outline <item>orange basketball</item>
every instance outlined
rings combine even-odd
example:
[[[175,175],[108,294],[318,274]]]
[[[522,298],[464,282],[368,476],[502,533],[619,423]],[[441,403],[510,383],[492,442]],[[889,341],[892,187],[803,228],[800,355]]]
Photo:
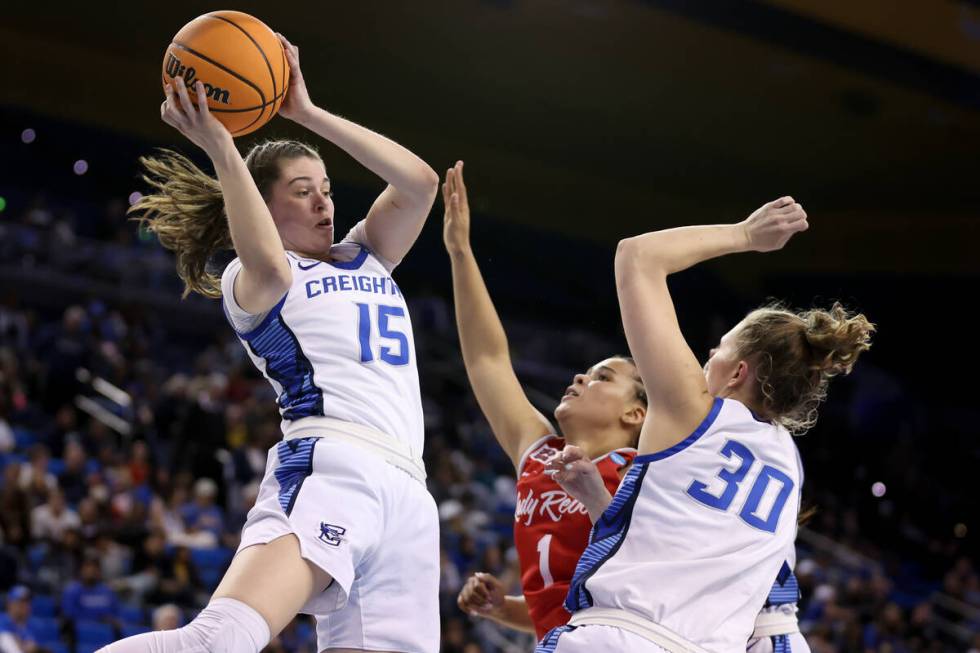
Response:
[[[226,126],[233,136],[242,136],[258,129],[275,115],[284,99],[289,77],[289,70],[282,44],[270,28],[254,17],[238,11],[216,11],[198,17],[178,31],[165,53],[163,64],[163,84],[171,83],[180,78],[187,84],[191,99],[197,103],[193,85],[198,79],[203,82],[211,113]]]

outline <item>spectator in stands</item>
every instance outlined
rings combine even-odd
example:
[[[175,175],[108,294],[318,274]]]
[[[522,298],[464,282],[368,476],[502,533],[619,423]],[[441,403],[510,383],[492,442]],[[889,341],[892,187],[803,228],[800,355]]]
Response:
[[[30,535],[30,505],[27,494],[19,485],[20,470],[17,464],[8,464],[3,470],[3,483],[0,489],[0,526],[4,534],[5,542],[11,545],[20,547],[27,543]]]
[[[117,620],[119,604],[116,593],[101,581],[100,560],[91,552],[87,552],[79,573],[81,580],[70,583],[63,591],[61,609],[63,618],[72,621],[99,621],[118,625]]]
[[[181,546],[177,548],[167,562],[164,568],[156,591],[149,597],[152,602],[171,602],[180,605],[190,606],[196,604],[197,593],[203,591],[204,587],[196,566],[191,558],[189,548]]]
[[[36,540],[59,543],[63,541],[65,531],[71,529],[77,529],[82,525],[77,513],[67,506],[65,497],[62,491],[56,486],[48,492],[48,501],[34,508],[31,514],[31,529],[32,537]]]
[[[213,543],[208,546],[202,538],[200,543],[188,545],[203,548],[210,548],[219,544],[224,530],[224,516],[222,510],[215,503],[218,491],[217,483],[208,478],[200,478],[194,485],[194,500],[181,506],[180,513],[188,533],[194,534],[203,533],[210,533],[213,537]]]
[[[64,468],[58,478],[58,483],[64,494],[67,501],[72,504],[78,504],[87,493],[87,473],[88,463],[85,451],[78,437],[68,438],[65,443],[63,452]]]
[[[65,310],[60,326],[51,330],[47,330],[40,335],[37,346],[42,355],[47,368],[42,405],[49,410],[55,410],[72,401],[78,392],[80,384],[76,377],[76,372],[79,367],[87,368],[93,350],[88,333],[88,319],[84,309],[79,306],[70,306]]]
[[[164,604],[154,610],[152,616],[152,626],[153,630],[171,630],[180,627],[182,620],[182,616],[180,608],[173,604]]]
[[[0,632],[6,632],[11,634],[18,648],[24,653],[35,653],[38,649],[38,637],[31,621],[31,594],[29,589],[21,584],[11,589],[7,597],[6,610],[4,614],[0,615]]]
[[[50,547],[36,571],[36,580],[42,585],[55,592],[59,591],[78,577],[81,563],[83,546],[80,530],[76,528],[65,529],[62,535],[61,541]]]
[[[31,447],[29,455],[29,461],[21,465],[19,479],[20,487],[28,493],[30,499],[38,503],[52,490],[58,487],[57,478],[47,470],[51,458],[48,446],[41,444],[36,444]]]

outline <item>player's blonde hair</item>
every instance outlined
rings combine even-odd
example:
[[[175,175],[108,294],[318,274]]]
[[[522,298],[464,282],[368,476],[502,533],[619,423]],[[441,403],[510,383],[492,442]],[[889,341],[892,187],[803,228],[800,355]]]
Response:
[[[872,334],[877,328],[862,314],[851,314],[838,302],[830,310],[816,309],[799,312],[790,310],[781,304],[774,303],[755,310],[746,317],[737,335],[738,357],[754,361],[759,394],[766,414],[795,434],[802,434],[816,423],[818,406],[825,398],[830,380],[837,375],[850,373],[861,352],[870,348]]]
[[[144,170],[142,177],[156,192],[144,196],[127,211],[145,228],[156,235],[162,245],[175,253],[177,272],[185,285],[183,298],[193,292],[212,298],[221,297],[220,275],[209,268],[209,261],[215,253],[233,248],[226,216],[221,186],[217,180],[204,172],[186,157],[172,150],[162,149],[157,155],[139,158]],[[271,140],[253,146],[245,157],[245,163],[260,193],[268,202],[273,183],[279,179],[282,161],[305,157],[321,159],[316,150],[305,143],[291,140]]]

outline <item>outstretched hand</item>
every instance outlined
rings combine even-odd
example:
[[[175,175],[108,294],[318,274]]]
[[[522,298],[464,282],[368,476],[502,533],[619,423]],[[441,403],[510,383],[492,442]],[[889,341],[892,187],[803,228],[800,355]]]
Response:
[[[807,215],[800,204],[791,197],[787,196],[765,204],[754,212],[741,224],[744,229],[749,249],[760,252],[768,252],[782,249],[793,235],[808,229]]]
[[[454,167],[447,169],[445,181],[442,186],[442,191],[445,208],[444,217],[444,241],[447,251],[451,254],[463,252],[470,248],[470,214],[466,189],[463,179],[463,162],[458,160]]]
[[[288,119],[298,122],[312,110],[315,106],[310,98],[300,66],[299,55],[299,48],[288,41],[284,35],[276,33],[282,44],[290,71],[289,82],[285,97],[278,113]]]
[[[196,94],[196,105],[191,99],[183,78],[177,76],[172,82],[165,85],[166,98],[161,105],[161,117],[164,122],[179,130],[186,137],[210,155],[216,153],[219,149],[232,143],[232,138],[228,129],[209,112],[205,87],[200,80],[196,81],[193,87]]]

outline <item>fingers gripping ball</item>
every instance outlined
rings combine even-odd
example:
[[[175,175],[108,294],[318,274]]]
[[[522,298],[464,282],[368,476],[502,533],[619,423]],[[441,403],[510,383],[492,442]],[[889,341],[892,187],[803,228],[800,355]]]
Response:
[[[289,70],[282,44],[271,29],[259,20],[245,13],[234,11],[216,11],[198,17],[184,26],[174,37],[165,54],[163,64],[163,84],[173,83],[180,78],[188,86],[192,100],[197,103],[192,84],[199,80],[204,84],[209,110],[236,137],[250,133],[261,127],[275,115],[282,103],[288,86]]]

